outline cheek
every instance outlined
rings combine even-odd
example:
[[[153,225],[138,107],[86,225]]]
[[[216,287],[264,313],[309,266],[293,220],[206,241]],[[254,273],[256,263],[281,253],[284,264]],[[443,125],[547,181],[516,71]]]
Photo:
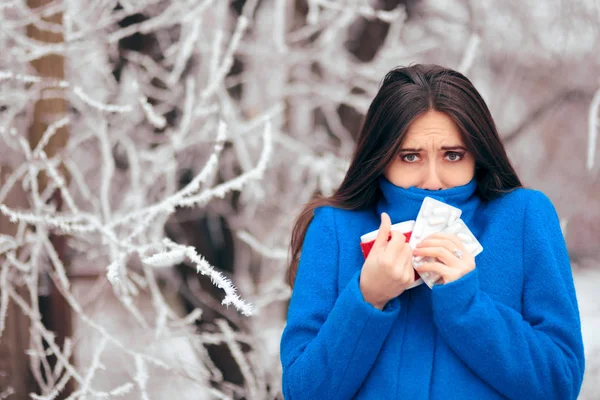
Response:
[[[469,160],[464,160],[456,164],[450,166],[444,169],[444,179],[447,183],[446,186],[452,187],[465,185],[473,179],[475,171],[475,166],[474,162],[469,162]]]
[[[405,164],[400,160],[389,163],[384,172],[384,176],[392,183],[397,186],[405,188],[408,188],[412,186],[417,186],[419,183],[419,175],[418,168]]]

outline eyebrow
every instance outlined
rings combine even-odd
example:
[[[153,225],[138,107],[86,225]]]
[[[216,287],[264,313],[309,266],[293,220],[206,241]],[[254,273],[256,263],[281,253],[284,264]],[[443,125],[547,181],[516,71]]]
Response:
[[[442,146],[440,150],[446,151],[461,150],[467,151],[467,149],[463,146]],[[398,151],[401,152],[420,152],[424,150],[421,148],[402,148]]]

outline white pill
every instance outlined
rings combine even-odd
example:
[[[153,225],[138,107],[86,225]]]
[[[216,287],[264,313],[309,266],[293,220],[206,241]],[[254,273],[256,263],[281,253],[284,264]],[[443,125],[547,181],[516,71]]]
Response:
[[[459,239],[463,242],[469,243],[473,240],[471,236],[467,234],[460,232],[459,232],[456,234]]]
[[[428,223],[431,225],[438,225],[446,223],[446,218],[442,217],[432,217],[428,219]]]
[[[431,214],[431,208],[430,204],[426,204],[423,210],[423,216],[425,217],[429,217]]]
[[[437,207],[433,209],[433,214],[437,216],[442,215],[446,215],[448,212],[449,211],[448,208],[441,207]]]
[[[415,230],[414,230],[412,234],[418,238],[422,236],[424,227],[423,225],[418,225],[420,226],[417,226]]]
[[[468,251],[472,253],[476,251],[478,248],[478,244],[476,243],[469,243],[465,245]]]
[[[456,233],[457,232],[461,229],[462,225],[459,223],[454,223],[446,228],[446,232],[452,233]]]
[[[448,222],[449,224],[453,224],[457,219],[458,218],[458,214],[457,212],[453,210],[450,215]]]

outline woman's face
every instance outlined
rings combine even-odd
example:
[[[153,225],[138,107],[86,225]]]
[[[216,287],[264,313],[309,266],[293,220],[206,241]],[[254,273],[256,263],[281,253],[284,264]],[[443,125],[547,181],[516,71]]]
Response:
[[[475,171],[475,161],[473,155],[467,151],[458,128],[449,116],[440,112],[430,110],[416,119],[409,127],[398,154],[388,165],[384,172],[385,177],[396,186],[407,188],[413,186],[424,189],[433,190],[446,189],[467,184],[473,178]]]

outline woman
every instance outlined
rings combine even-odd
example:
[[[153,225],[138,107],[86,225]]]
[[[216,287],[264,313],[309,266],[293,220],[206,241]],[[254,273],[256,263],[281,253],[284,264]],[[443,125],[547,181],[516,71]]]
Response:
[[[284,397],[289,400],[312,399],[576,399],[584,373],[584,356],[578,308],[568,256],[555,208],[543,193],[523,188],[504,150],[488,108],[470,81],[458,72],[436,66],[416,65],[390,71],[368,110],[348,172],[334,196],[309,201],[295,223],[291,241],[292,259],[289,274],[293,292],[281,343]],[[462,209],[462,218],[485,249],[474,259],[460,241],[452,234],[431,234],[413,250],[401,234],[389,231],[391,224],[415,219],[426,195]],[[413,260],[415,256],[434,257],[417,269],[418,273],[433,272],[442,277],[432,289],[424,285],[414,286]],[[362,234],[378,229],[380,233],[365,261],[358,242]]]

